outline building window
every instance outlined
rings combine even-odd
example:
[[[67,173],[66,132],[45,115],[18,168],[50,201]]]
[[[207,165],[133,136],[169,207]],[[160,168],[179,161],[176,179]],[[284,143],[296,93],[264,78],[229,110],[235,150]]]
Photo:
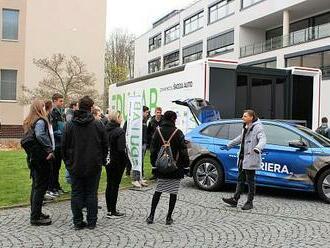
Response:
[[[210,7],[209,8],[209,23],[212,23],[218,20],[230,15],[234,13],[235,8],[234,1],[232,0],[222,0],[222,1]]]
[[[173,41],[178,39],[179,37],[180,39],[180,25],[178,24],[173,27],[165,31],[165,44],[167,44]]]
[[[179,51],[175,51],[177,52],[174,52],[165,56],[164,57],[164,69],[166,69],[174,67],[179,65]]]
[[[200,43],[184,48],[183,49],[183,62],[184,64],[190,62],[201,59],[202,57],[203,48],[203,44],[201,41]]]
[[[161,33],[149,39],[149,51],[152,51],[160,47],[161,46],[161,42],[162,38],[161,37]]]
[[[234,32],[232,29],[232,31],[222,34],[213,38],[208,39],[207,44],[207,56],[212,56],[226,52],[229,50],[233,49],[234,39]]]
[[[184,21],[184,33],[185,35],[190,33],[203,27],[203,23],[204,19],[203,16],[204,16],[203,11],[199,13]]]
[[[329,25],[325,25],[330,23],[330,12],[315,16],[295,22],[290,24],[290,33],[292,33],[290,38],[296,43],[300,40],[306,40],[316,38],[321,38],[325,35],[328,36],[329,32]],[[266,31],[266,40],[269,40],[273,38],[278,37],[283,35],[283,26]],[[300,32],[300,30],[304,30]]]
[[[160,71],[161,67],[161,60],[162,59],[159,58],[155,59],[151,61],[148,62],[148,71],[149,73],[153,73],[159,71]]]
[[[241,8],[243,9],[255,4],[259,2],[263,1],[265,0],[241,0]]]
[[[262,62],[264,63],[259,63],[251,65],[251,66],[265,68],[276,68],[276,60],[271,60],[273,61]]]
[[[322,70],[322,73],[323,77],[330,77],[330,50],[326,51],[324,51],[315,53],[302,55],[288,58],[286,60],[286,65],[287,67],[298,66],[309,67],[318,68]]]
[[[17,70],[0,70],[0,100],[16,100],[17,77]]]
[[[13,40],[18,40],[18,34],[19,16],[19,12],[18,10],[4,9],[2,11],[2,39]]]

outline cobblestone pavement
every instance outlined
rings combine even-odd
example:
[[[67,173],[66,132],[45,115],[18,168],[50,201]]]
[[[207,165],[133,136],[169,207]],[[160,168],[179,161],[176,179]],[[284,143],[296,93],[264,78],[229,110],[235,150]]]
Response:
[[[164,224],[168,205],[168,196],[162,196],[155,218],[155,224],[149,226],[145,222],[149,209],[153,191],[138,191],[126,190],[120,191],[119,197],[118,208],[126,213],[126,217],[119,219],[106,219],[105,201],[103,195],[100,196],[100,204],[104,208],[100,209],[98,224],[96,230],[88,230],[74,231],[71,221],[70,202],[64,202],[46,205],[44,212],[51,214],[53,221],[52,226],[42,227],[33,227],[29,225],[29,208],[17,208],[0,211],[0,247],[273,247],[330,247],[330,206],[319,201],[315,194],[280,190],[258,189],[254,210],[244,212],[239,208],[226,207],[221,201],[221,197],[230,196],[233,190],[231,186],[220,192],[207,192],[199,190],[194,186],[192,179],[182,180],[182,185],[174,215],[174,223],[171,227]],[[244,203],[245,197],[242,197],[240,205]]]

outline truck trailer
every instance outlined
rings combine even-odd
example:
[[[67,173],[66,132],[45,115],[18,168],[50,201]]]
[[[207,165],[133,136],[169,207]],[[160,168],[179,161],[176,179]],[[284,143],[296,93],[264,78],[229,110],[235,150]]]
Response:
[[[330,113],[321,113],[321,105],[329,103],[321,100],[322,89],[325,90],[322,84],[321,70],[315,68],[295,67],[280,69],[263,68],[240,65],[235,61],[211,59],[206,59],[193,62],[137,78],[111,85],[109,89],[109,101],[110,109],[121,111],[126,119],[128,104],[128,97],[134,95],[141,95],[145,106],[149,107],[152,113],[157,106],[162,107],[163,111],[170,110],[176,111],[178,115],[177,126],[186,132],[203,121],[198,119],[197,112],[206,106],[209,112],[211,107],[209,103],[220,112],[220,118],[225,119],[240,118],[244,109],[254,109],[261,119],[278,119],[303,121],[310,129],[315,129],[319,126],[321,118]],[[187,99],[198,99],[194,101],[184,101]],[[188,107],[196,112],[189,111]]]

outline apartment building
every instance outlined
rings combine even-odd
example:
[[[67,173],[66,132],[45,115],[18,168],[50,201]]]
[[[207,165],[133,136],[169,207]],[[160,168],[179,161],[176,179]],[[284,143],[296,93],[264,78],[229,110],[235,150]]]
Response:
[[[86,65],[88,71],[95,74],[96,80],[96,89],[103,94],[104,72],[104,57],[106,22],[106,0],[91,1],[87,0],[58,0],[54,1],[48,0],[0,0],[0,28],[1,32],[0,47],[0,120],[2,128],[1,138],[19,136],[21,132],[21,125],[28,109],[17,102],[22,91],[22,86],[33,88],[37,86],[39,81],[45,76],[33,63],[33,59],[48,57],[56,53],[62,53],[68,56],[74,55],[79,57]]]
[[[180,65],[204,58],[228,59],[237,61],[241,64],[272,68],[281,68],[292,66],[316,67],[322,69],[324,82],[328,81],[330,86],[330,4],[329,0],[200,0],[181,10],[175,10],[154,23],[151,30],[142,35],[135,40],[135,53],[134,76],[138,77],[148,74]]]

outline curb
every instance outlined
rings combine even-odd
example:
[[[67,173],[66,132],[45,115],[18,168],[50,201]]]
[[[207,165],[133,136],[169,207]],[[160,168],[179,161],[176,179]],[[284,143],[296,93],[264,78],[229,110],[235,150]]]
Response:
[[[30,206],[30,203],[21,203],[23,204],[19,204],[13,205],[0,207],[0,211],[5,210],[19,208],[27,207]],[[49,204],[53,204],[67,201],[71,199],[69,196],[70,195],[64,195],[64,196],[58,199],[47,202],[47,206]],[[124,187],[120,187],[120,191],[124,190],[128,190],[135,187],[131,186],[126,186]],[[151,180],[149,185],[153,185],[154,181],[152,180]],[[103,194],[105,194],[105,192],[98,192],[98,195]]]

